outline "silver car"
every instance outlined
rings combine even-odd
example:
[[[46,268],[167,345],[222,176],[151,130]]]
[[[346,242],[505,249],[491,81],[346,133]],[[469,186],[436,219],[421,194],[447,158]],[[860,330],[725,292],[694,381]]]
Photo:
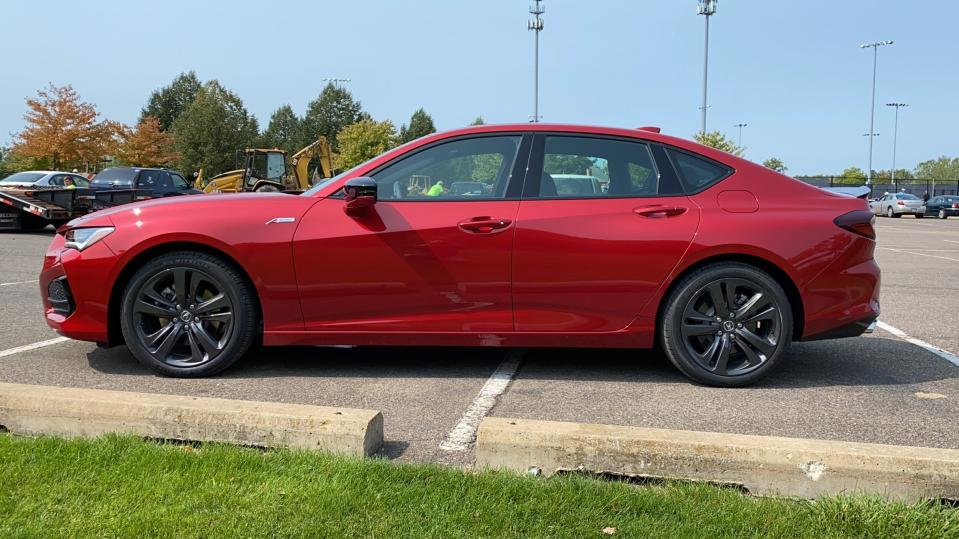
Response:
[[[869,205],[876,215],[880,215],[899,218],[903,215],[913,215],[917,218],[924,218],[925,210],[925,204],[922,199],[912,194],[899,192],[901,193],[887,193],[882,197]]]
[[[0,188],[48,188],[53,189],[66,187],[65,180],[69,178],[75,187],[84,188],[89,186],[89,180],[81,175],[76,173],[53,171],[26,171],[13,174],[0,180]]]

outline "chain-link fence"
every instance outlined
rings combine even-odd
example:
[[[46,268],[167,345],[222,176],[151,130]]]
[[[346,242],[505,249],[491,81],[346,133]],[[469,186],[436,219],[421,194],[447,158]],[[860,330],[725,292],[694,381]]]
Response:
[[[873,196],[880,196],[887,192],[901,191],[921,197],[928,192],[929,196],[942,195],[959,195],[959,180],[939,181],[931,179],[912,179],[898,179],[894,182],[888,179],[874,179],[872,185]],[[836,187],[861,186],[866,184],[866,179],[835,176],[800,176],[795,179],[821,187]]]

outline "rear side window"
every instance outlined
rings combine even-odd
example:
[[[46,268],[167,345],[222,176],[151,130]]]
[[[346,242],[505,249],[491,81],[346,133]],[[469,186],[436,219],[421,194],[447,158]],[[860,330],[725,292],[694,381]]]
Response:
[[[682,181],[687,193],[698,192],[728,176],[731,170],[714,162],[682,152],[670,149],[669,154],[680,174]]]
[[[568,136],[547,136],[545,141],[543,171],[539,184],[539,198],[578,198],[652,196],[658,194],[659,178],[648,144],[603,138]]]
[[[92,183],[98,185],[131,185],[137,169],[132,169],[115,168],[111,169],[105,169],[95,176]]]

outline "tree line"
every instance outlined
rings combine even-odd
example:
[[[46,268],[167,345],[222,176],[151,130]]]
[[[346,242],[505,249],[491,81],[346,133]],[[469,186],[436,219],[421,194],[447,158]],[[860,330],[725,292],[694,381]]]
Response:
[[[169,85],[153,91],[141,111],[136,125],[130,126],[101,118],[94,105],[83,101],[70,85],[49,87],[26,99],[25,128],[14,136],[11,148],[0,148],[0,174],[31,169],[71,169],[95,171],[106,165],[115,166],[172,167],[188,174],[203,169],[208,176],[235,168],[235,151],[251,147],[281,148],[291,154],[313,142],[321,135],[327,137],[333,151],[335,169],[346,169],[396,146],[437,131],[432,118],[421,108],[414,112],[409,121],[397,130],[391,121],[375,121],[348,90],[331,83],[324,87],[300,117],[290,105],[279,106],[272,114],[265,130],[260,131],[257,119],[247,111],[240,97],[216,80],[201,82],[194,71],[179,74]]]

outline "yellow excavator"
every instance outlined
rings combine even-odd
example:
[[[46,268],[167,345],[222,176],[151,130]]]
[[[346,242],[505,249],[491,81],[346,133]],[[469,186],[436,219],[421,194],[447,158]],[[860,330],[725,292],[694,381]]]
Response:
[[[294,192],[308,190],[318,179],[332,177],[332,154],[326,137],[320,136],[317,140],[294,154],[288,161],[286,151],[277,148],[269,149],[246,149],[237,154],[243,156],[244,168],[230,171],[205,179],[201,168],[194,182],[194,187],[207,193],[252,191],[257,192],[285,191]],[[310,174],[310,165],[313,158],[318,158],[319,164],[311,178]]]

